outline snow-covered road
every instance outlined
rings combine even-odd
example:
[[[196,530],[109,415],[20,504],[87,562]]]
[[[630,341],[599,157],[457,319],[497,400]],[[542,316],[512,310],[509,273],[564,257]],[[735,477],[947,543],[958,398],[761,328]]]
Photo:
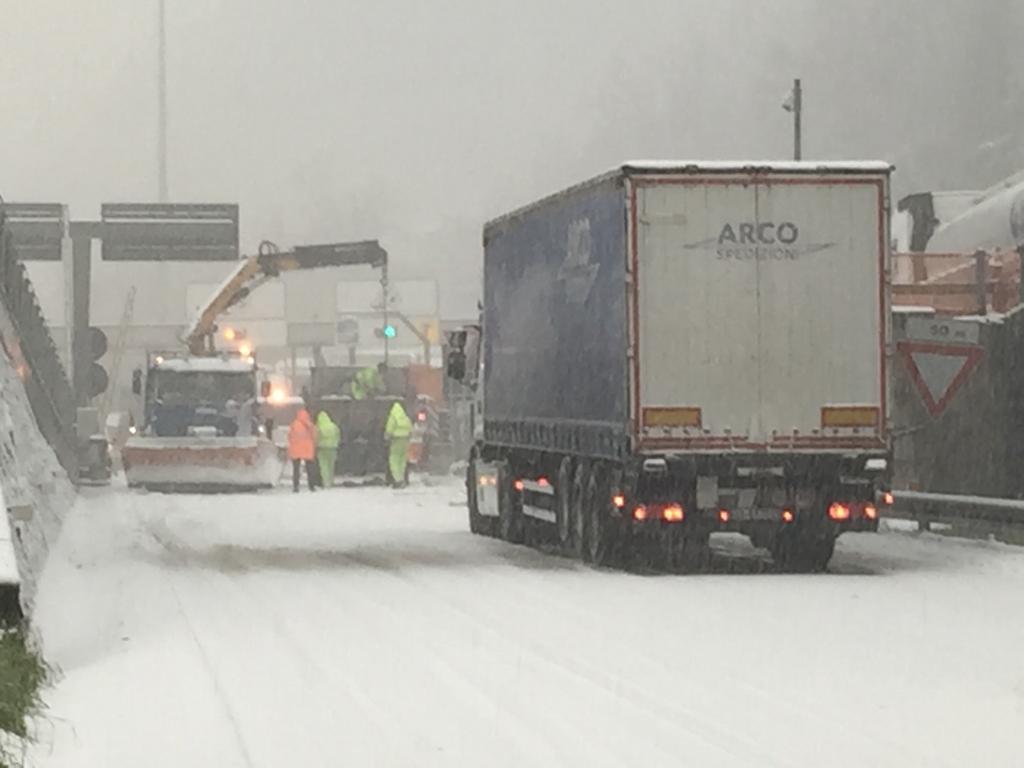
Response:
[[[43,581],[36,618],[49,660],[62,670],[31,758],[34,765],[127,768],[170,766],[765,766],[1020,766],[1024,706],[1024,549],[898,533],[842,538],[831,573],[814,576],[748,575],[657,576],[595,571],[567,560],[469,535],[455,484],[435,488],[334,490],[327,493],[201,497],[134,494],[120,488],[93,492],[72,513]]]

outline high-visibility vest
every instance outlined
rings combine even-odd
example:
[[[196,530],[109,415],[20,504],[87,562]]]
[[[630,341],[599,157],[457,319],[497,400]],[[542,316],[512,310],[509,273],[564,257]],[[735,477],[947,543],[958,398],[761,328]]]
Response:
[[[388,437],[395,439],[400,439],[409,437],[412,432],[412,423],[404,408],[400,402],[395,402],[391,408],[385,428],[385,432]]]
[[[383,379],[377,368],[373,366],[369,366],[358,371],[355,376],[352,383],[352,394],[355,399],[361,400],[384,390],[384,384]]]
[[[321,411],[318,416],[316,424],[317,428],[317,444],[318,448],[338,448],[341,436],[339,428],[325,411]]]

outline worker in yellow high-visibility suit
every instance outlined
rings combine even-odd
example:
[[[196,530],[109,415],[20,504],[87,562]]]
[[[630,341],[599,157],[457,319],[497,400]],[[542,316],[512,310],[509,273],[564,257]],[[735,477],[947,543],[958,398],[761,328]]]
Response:
[[[386,366],[383,362],[375,366],[367,366],[356,373],[351,384],[352,397],[357,400],[363,400],[376,395],[380,395],[386,393],[386,385],[384,379],[384,375],[386,371]]]
[[[327,412],[321,410],[316,420],[316,456],[320,471],[321,488],[332,488],[334,484],[335,469],[341,437],[340,429]]]
[[[409,444],[412,431],[412,422],[400,402],[395,402],[391,407],[385,428],[386,437],[389,444],[388,466],[389,470],[389,484],[398,487],[405,487]]]

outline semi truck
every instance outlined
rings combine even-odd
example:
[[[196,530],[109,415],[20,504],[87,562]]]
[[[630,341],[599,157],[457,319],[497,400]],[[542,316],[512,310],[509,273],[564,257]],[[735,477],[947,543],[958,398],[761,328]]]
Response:
[[[489,222],[484,228],[484,285],[480,323],[450,335],[447,374],[475,391],[474,438],[466,473],[470,529],[514,542],[553,540],[567,553],[601,566],[644,553],[674,570],[696,570],[709,563],[711,534],[736,531],[768,551],[784,571],[824,570],[840,534],[850,531],[875,531],[888,494],[891,450],[888,416],[887,350],[890,336],[889,165],[882,162],[633,162]]]

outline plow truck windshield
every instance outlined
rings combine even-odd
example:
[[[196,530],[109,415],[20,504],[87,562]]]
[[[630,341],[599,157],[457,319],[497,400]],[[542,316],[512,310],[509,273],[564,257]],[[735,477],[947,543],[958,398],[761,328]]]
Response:
[[[150,369],[147,379],[147,420],[152,433],[160,437],[174,437],[191,435],[230,436],[251,434],[255,417],[256,379],[255,366],[245,360],[187,358],[160,361]]]

